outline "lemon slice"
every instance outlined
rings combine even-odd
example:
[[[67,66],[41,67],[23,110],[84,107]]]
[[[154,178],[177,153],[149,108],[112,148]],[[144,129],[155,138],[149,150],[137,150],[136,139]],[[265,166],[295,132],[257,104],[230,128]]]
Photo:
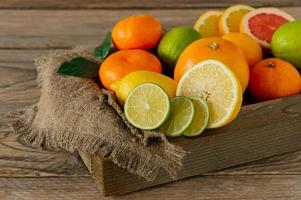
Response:
[[[138,86],[131,91],[126,100],[124,109],[125,115],[128,121],[134,126],[141,129],[146,130],[152,130],[157,128],[163,124],[169,116],[170,108],[170,101],[168,96],[163,89],[156,85],[151,83],[145,83]]]
[[[218,20],[221,15],[222,15],[222,11],[216,10],[211,10],[206,12],[197,19],[194,25],[194,29],[200,32],[201,36],[204,37],[208,37],[219,36],[220,34],[218,30]]]
[[[223,35],[230,32],[239,32],[240,21],[245,14],[252,10],[254,10],[254,8],[246,5],[242,5],[238,4],[240,5],[234,5],[226,9],[221,16],[218,23],[219,32]]]
[[[208,128],[217,128],[225,125],[229,123],[236,117],[239,112],[242,102],[242,90],[239,81],[234,74],[226,65],[219,61],[215,60],[207,60],[197,64],[193,67],[188,70],[182,77],[179,82],[177,89],[177,95],[186,96],[197,96],[201,97],[206,100],[209,108],[209,119]]]
[[[171,100],[171,117],[160,127],[160,131],[170,137],[172,137],[181,136],[184,131],[190,126],[194,117],[195,112],[193,103],[188,98],[184,97],[176,97]]]
[[[201,134],[207,126],[209,119],[209,109],[206,102],[202,98],[198,97],[190,97],[189,99],[193,102],[195,110],[195,115],[193,120],[191,124],[182,134],[186,136],[191,137],[197,136]]]

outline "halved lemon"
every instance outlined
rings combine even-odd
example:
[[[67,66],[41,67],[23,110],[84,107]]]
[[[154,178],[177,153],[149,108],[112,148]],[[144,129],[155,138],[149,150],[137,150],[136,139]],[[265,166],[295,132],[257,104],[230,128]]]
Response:
[[[170,111],[170,101],[168,96],[161,87],[151,83],[145,83],[138,86],[131,91],[126,100],[124,110],[125,115],[128,121],[134,126],[143,130],[152,130],[157,128],[160,126],[168,119]]]
[[[218,22],[219,18],[222,14],[222,11],[216,10],[210,10],[201,15],[196,21],[194,25],[194,29],[200,32],[201,36],[204,37],[208,37],[219,36],[220,34],[218,30]]]
[[[219,32],[223,35],[230,32],[239,32],[240,22],[240,21],[244,15],[248,13],[249,11],[254,10],[254,8],[246,5],[237,4],[239,5],[234,5],[226,9],[223,13],[219,19],[218,26]]]
[[[242,101],[242,89],[240,85],[239,81],[234,74],[226,65],[219,61],[215,60],[207,60],[197,64],[193,67],[188,70],[182,77],[179,82],[177,89],[177,95],[184,96],[196,96],[201,97],[206,100],[209,110],[209,119],[208,128],[217,128],[225,125],[231,122],[238,114],[241,107]]]

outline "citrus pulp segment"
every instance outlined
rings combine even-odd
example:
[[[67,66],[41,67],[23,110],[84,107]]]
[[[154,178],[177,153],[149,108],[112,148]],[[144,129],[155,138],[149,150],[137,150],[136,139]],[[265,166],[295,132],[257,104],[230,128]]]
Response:
[[[194,25],[194,29],[198,31],[199,31],[203,38],[204,37],[208,37],[219,36],[220,34],[218,30],[218,22],[219,18],[222,14],[222,11],[216,10],[210,10],[212,11],[208,11],[201,15],[196,21]]]
[[[219,27],[218,25],[219,30],[222,35],[231,32],[239,32],[239,26],[241,18],[247,13],[252,10],[254,10],[255,9],[251,7],[246,5],[242,5],[238,4],[240,5],[234,5],[226,9],[223,13],[219,19]]]
[[[158,86],[154,84],[148,83],[144,83],[133,89],[128,96],[125,103],[124,112],[127,119],[132,125],[138,128],[145,130],[152,130],[157,128],[163,124],[169,116],[170,108],[170,103],[168,95],[164,91],[163,89]]]
[[[245,33],[249,35],[255,39],[261,46],[267,49],[269,49],[273,34],[281,25],[289,21],[293,21],[294,19],[292,16],[285,12],[277,8],[268,7],[266,8],[258,8],[260,9],[253,10],[248,13],[241,19],[240,26],[240,32]]]
[[[200,135],[204,130],[207,126],[209,119],[209,109],[206,102],[202,98],[198,97],[189,97],[189,99],[193,102],[195,110],[195,115],[193,120],[191,124],[183,133],[183,135],[190,137],[192,137]]]
[[[171,117],[161,126],[159,130],[163,133],[164,133],[168,136],[172,137],[181,136],[182,134],[190,125],[191,124],[195,114],[195,111],[193,103],[189,99],[185,97],[179,96],[180,97],[176,97],[171,100]]]
[[[207,60],[197,64],[193,67],[188,70],[180,80],[177,89],[177,95],[186,96],[197,96],[201,97],[205,99],[208,105],[209,109],[209,119],[208,128],[217,128],[225,125],[232,121],[237,115],[240,109],[242,102],[242,90],[239,81],[230,69],[224,64],[216,60]]]

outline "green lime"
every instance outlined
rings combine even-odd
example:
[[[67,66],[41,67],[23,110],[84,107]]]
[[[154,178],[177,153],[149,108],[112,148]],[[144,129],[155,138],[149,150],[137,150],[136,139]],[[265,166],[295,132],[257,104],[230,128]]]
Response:
[[[191,100],[190,100],[186,97],[178,96],[180,97],[176,97],[171,100],[171,117],[161,126],[159,130],[164,133],[168,136],[173,137],[180,136],[190,125],[191,124],[195,114],[195,111],[194,106]]]
[[[146,130],[152,130],[157,128],[160,126],[168,119],[170,111],[170,101],[168,96],[163,89],[156,85],[151,83],[145,83],[138,86],[131,91],[128,96],[125,103],[124,109],[125,115],[128,121],[134,126],[141,129]]]
[[[206,101],[199,97],[190,97],[190,99],[193,103],[195,110],[195,115],[193,120],[191,124],[182,134],[189,137],[197,136],[201,134],[207,126],[209,119],[209,111]]]
[[[300,39],[301,31],[301,21],[299,20],[298,20],[286,23],[278,28],[272,37],[271,48],[274,56],[285,60],[291,63],[297,67],[297,68],[301,68],[301,37]]]
[[[161,60],[162,61],[168,65],[173,68],[175,65],[180,55],[187,46],[194,41],[201,38],[201,36],[199,32],[190,27],[182,26],[178,26],[169,31],[164,35],[159,44],[158,47],[157,52],[158,50],[158,56]]]

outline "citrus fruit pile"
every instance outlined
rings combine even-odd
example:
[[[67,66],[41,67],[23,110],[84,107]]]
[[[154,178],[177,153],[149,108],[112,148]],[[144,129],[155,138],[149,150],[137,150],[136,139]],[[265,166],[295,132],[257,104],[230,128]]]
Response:
[[[115,49],[104,57],[99,69],[99,77],[103,87],[115,93],[118,100],[124,109],[125,116],[132,125],[143,130],[157,130],[171,137],[184,135],[190,137],[199,135],[207,128],[216,128],[224,126],[236,118],[242,105],[244,91],[250,94],[257,102],[301,93],[301,79],[297,68],[301,68],[301,41],[299,37],[301,33],[301,21],[296,20],[291,15],[277,8],[255,8],[245,5],[234,5],[224,10],[215,10],[207,11],[197,19],[193,27],[187,26],[177,26],[164,33],[161,23],[154,17],[149,15],[140,15],[130,16],[121,20],[115,24],[112,30],[112,42]]]

